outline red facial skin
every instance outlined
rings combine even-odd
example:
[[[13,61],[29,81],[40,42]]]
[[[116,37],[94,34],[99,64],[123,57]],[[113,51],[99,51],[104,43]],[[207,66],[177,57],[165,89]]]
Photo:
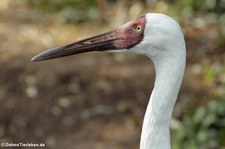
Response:
[[[115,40],[114,45],[119,49],[128,49],[139,43],[143,38],[143,35],[145,28],[146,21],[145,16],[143,16],[134,21],[129,22],[123,25],[117,29],[116,33],[120,35],[119,36],[117,40]],[[141,30],[139,31],[135,29],[138,26],[142,27],[141,28]]]

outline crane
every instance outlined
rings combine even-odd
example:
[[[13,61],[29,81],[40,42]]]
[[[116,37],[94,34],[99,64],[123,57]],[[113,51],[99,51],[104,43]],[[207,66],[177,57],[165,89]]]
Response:
[[[186,61],[186,48],[183,34],[179,25],[175,20],[165,14],[157,13],[148,13],[111,31],[63,46],[54,48],[43,52],[37,55],[30,60],[35,61],[40,61],[87,52],[96,51],[111,51],[128,52],[145,55],[151,59],[154,65],[156,73],[156,76],[152,93],[150,97],[144,117],[140,142],[140,149],[171,149],[170,134],[170,121],[172,116],[172,112],[174,107],[184,74]]]

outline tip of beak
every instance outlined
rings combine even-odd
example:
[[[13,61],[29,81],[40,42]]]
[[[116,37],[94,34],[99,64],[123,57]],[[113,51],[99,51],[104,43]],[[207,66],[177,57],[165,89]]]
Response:
[[[31,62],[36,62],[37,61],[35,57],[34,56],[31,60]]]
[[[44,60],[43,58],[38,55],[34,56],[31,60],[32,62],[36,62]]]
[[[51,49],[40,53],[32,58],[31,61],[34,62],[42,61],[54,58],[54,55],[52,56],[50,55],[55,53],[51,53],[54,52],[56,50],[60,49],[58,48],[53,48],[55,49]]]
[[[34,56],[31,60],[31,62],[36,62],[36,60]]]

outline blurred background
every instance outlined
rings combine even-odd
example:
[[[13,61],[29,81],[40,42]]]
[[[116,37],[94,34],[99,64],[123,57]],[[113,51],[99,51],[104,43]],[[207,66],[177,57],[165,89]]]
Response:
[[[18,1],[12,0],[1,0],[0,5],[0,136],[0,142],[17,143],[46,143],[46,149],[69,149],[73,148],[80,149],[137,149],[139,145],[141,127],[144,114],[153,85],[155,74],[152,63],[146,57],[129,54],[119,54],[95,52],[37,63],[30,62],[31,58],[38,53],[50,48],[62,45],[112,29],[130,20],[149,12],[160,12],[170,15],[179,22],[185,35],[187,50],[187,67],[185,75],[174,111],[171,126],[172,149],[225,149],[225,36],[225,0],[119,0],[22,0]]]

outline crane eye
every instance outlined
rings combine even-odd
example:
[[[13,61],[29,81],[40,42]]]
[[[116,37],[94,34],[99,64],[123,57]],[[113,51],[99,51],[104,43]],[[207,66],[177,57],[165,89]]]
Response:
[[[143,28],[139,25],[138,25],[133,28],[137,31],[141,31],[142,29]]]

